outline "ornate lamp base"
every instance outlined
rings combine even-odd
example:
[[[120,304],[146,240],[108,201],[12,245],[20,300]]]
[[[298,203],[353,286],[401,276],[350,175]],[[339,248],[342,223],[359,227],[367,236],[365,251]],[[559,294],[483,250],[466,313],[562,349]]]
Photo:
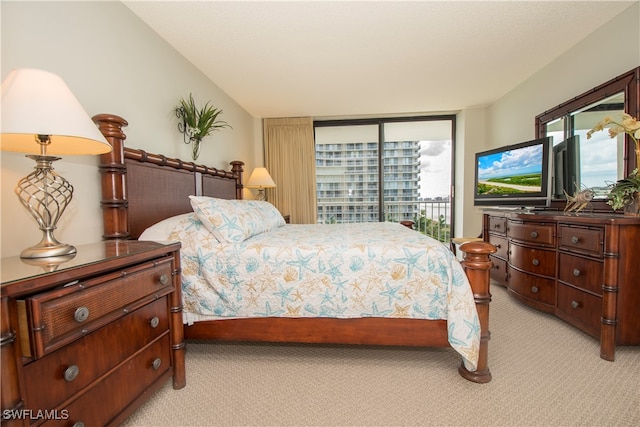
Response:
[[[53,230],[43,230],[43,235],[42,239],[37,245],[24,249],[21,253],[21,258],[41,258],[60,257],[74,255],[78,252],[74,246],[67,244],[58,242],[53,235]]]
[[[57,270],[59,266],[73,259],[76,255],[75,252],[74,254],[40,258],[32,258],[22,257],[22,262],[26,264],[40,267],[46,272],[52,272]]]
[[[43,234],[41,241],[36,245],[23,250],[21,254],[21,258],[45,258],[71,255],[76,253],[76,248],[70,245],[61,243],[54,237],[53,232],[56,228],[57,223],[65,209],[72,199],[73,189],[72,185],[53,170],[52,162],[60,158],[44,155],[28,155],[28,157],[36,161],[36,168],[32,173],[20,180],[15,190],[20,201],[37,222]]]

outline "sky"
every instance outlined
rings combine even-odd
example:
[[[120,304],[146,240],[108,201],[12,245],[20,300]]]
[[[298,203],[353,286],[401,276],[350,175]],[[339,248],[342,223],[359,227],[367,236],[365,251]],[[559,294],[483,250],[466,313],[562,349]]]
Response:
[[[478,174],[479,179],[484,179],[533,173],[540,173],[542,169],[542,151],[543,145],[539,145],[504,151],[487,155],[483,155],[478,158],[479,167]]]
[[[451,171],[451,140],[443,141],[420,141],[420,189],[419,193],[421,198],[432,198],[441,197],[446,198],[450,195]]]
[[[604,132],[594,133],[591,138],[587,140],[586,135],[586,130],[577,132],[580,136],[580,156],[581,186],[580,190],[587,188],[598,187],[602,187],[603,183],[607,184],[614,183],[617,179],[618,163],[621,163],[622,156],[618,157],[618,146],[616,140],[609,138],[608,132]],[[594,145],[598,149],[593,149]]]

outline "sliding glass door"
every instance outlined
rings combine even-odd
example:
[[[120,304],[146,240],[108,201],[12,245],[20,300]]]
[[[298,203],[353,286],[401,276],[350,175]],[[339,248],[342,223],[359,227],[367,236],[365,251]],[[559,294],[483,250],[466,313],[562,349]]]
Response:
[[[316,166],[318,209],[318,222],[331,223],[413,220],[420,231],[444,242],[449,242],[453,218],[451,194],[453,170],[453,140],[455,121],[453,116],[437,117],[378,119],[315,122]]]
[[[316,151],[316,171],[318,206],[318,221],[325,223],[339,223],[380,221],[379,210],[379,162],[378,125],[355,125],[316,127],[315,131]]]

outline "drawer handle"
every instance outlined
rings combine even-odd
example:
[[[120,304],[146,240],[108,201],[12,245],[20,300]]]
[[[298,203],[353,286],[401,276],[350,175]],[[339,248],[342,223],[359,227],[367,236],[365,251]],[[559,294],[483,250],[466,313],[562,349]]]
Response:
[[[576,301],[572,301],[571,303],[571,307],[574,309],[576,309],[580,307],[581,307],[581,303],[580,303]]]
[[[534,231],[532,232],[531,233],[531,237],[533,238],[537,238],[538,236],[538,232]]]
[[[158,370],[160,368],[161,364],[161,360],[160,358],[156,358],[152,363],[152,367],[154,370]]]
[[[152,328],[156,328],[159,324],[159,318],[156,316],[154,316],[150,321],[150,325]]]
[[[74,319],[79,323],[86,321],[89,316],[89,310],[88,308],[83,306],[76,309],[74,313]]]
[[[574,269],[573,271],[573,275],[576,277],[578,277],[581,273],[579,269]]]
[[[74,381],[77,377],[79,373],[79,369],[77,365],[71,365],[66,369],[64,373],[64,377],[65,381],[70,382]]]
[[[498,250],[499,248],[500,250],[501,246],[500,244],[496,244],[495,246]]]
[[[532,262],[532,263],[534,266],[538,266],[540,263],[541,262],[537,259],[533,259]]]
[[[577,244],[579,242],[579,238],[577,236],[573,236],[571,239],[571,241],[573,244]]]
[[[533,293],[537,293],[539,292],[539,288],[537,286],[533,286],[532,285],[531,290]]]
[[[162,274],[159,279],[160,284],[164,286],[166,286],[169,282],[169,278],[167,274]]]

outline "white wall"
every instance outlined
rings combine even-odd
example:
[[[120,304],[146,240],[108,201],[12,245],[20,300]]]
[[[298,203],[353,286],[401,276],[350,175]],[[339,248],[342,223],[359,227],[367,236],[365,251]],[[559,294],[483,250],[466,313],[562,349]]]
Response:
[[[45,69],[62,76],[90,116],[100,113],[112,113],[124,117],[130,125],[125,129],[127,146],[190,160],[190,147],[184,144],[177,130],[177,120],[172,113],[173,107],[191,92],[198,103],[212,102],[213,106],[223,109],[222,119],[231,124],[233,129],[216,132],[204,140],[198,162],[227,170],[231,160],[245,161],[245,181],[256,163],[262,163],[262,153],[256,153],[256,146],[261,147],[261,120],[252,117],[119,2],[11,2],[1,1],[2,80],[14,68],[28,67]],[[54,163],[55,170],[69,180],[75,188],[74,198],[59,224],[56,236],[60,241],[76,245],[99,241],[102,233],[102,219],[99,207],[100,195],[100,178],[97,167],[98,158],[93,156],[67,157]],[[38,242],[41,236],[35,222],[19,202],[13,191],[17,181],[33,170],[34,162],[18,153],[1,152],[1,256],[17,255],[21,250]]]
[[[636,3],[621,14],[594,32],[560,57],[548,65],[486,109],[486,121],[475,126],[466,126],[465,131],[466,137],[469,141],[465,147],[472,146],[472,137],[485,131],[485,147],[474,147],[475,151],[535,139],[535,117],[540,114],[566,101],[639,66],[640,62],[640,3]],[[473,207],[472,199],[465,197],[463,232],[456,235],[471,236],[482,227],[481,210]],[[465,171],[473,174],[474,155],[465,151]],[[465,175],[464,183],[465,187],[474,181],[469,176]]]
[[[457,116],[456,127],[455,192],[455,216],[454,220],[455,228],[453,237],[477,237],[482,231],[481,223],[477,224],[477,219],[481,218],[482,210],[473,206],[475,182],[475,152],[488,149],[485,135],[486,109],[482,108],[462,110]]]
[[[534,120],[536,116],[556,106],[640,65],[640,9],[637,3],[596,31],[492,105],[488,110],[487,120],[488,138],[495,145],[511,143],[535,138]]]

